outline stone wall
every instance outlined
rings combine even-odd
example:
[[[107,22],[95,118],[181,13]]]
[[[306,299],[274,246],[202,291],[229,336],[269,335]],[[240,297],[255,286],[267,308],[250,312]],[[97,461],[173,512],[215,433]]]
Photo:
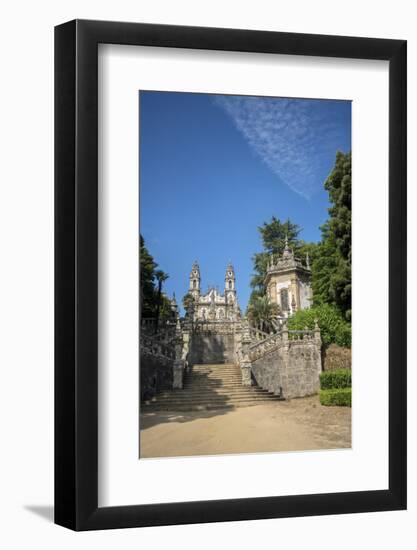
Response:
[[[320,346],[313,340],[297,340],[279,344],[272,349],[253,361],[251,365],[252,377],[257,385],[285,398],[303,397],[317,393],[319,389],[319,375],[321,371],[321,361]]]
[[[281,350],[278,349],[273,352],[266,353],[264,356],[258,359],[251,364],[251,369],[253,381],[260,387],[274,393],[276,395],[282,395],[283,393],[282,389],[283,383],[282,377],[283,365],[283,361],[284,359]]]
[[[196,333],[192,335],[188,360],[190,365],[195,364],[214,363],[212,364],[231,363],[235,362],[235,343],[233,334],[215,334],[206,332],[208,333]]]
[[[139,367],[140,371],[140,395],[142,400],[151,398],[153,396],[164,388],[172,388],[173,380],[173,368],[174,360],[161,355],[155,355],[150,353],[145,350],[141,350],[140,357],[140,363]]]

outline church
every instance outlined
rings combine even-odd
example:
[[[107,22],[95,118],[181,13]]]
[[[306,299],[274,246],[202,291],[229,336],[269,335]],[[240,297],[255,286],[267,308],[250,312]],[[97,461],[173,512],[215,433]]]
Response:
[[[233,322],[238,321],[241,317],[241,313],[237,299],[235,283],[236,280],[233,266],[229,263],[226,269],[225,276],[224,294],[221,294],[216,287],[210,287],[204,295],[201,291],[201,280],[200,269],[196,260],[192,267],[189,279],[189,293],[194,298],[193,321],[214,321]]]

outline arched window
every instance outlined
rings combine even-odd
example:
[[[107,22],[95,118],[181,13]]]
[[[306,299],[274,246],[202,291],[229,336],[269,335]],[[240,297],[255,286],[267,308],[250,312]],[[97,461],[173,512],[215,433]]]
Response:
[[[229,283],[229,289],[232,289],[232,282],[230,279],[228,285]]]
[[[193,289],[196,289],[197,285],[197,284],[196,280],[193,280]]]
[[[289,306],[288,291],[287,289],[281,289],[280,294],[281,307],[282,311],[287,311],[289,310]]]

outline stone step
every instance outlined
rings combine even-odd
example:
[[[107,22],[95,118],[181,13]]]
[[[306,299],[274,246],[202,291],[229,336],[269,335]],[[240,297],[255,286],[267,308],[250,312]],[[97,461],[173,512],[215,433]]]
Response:
[[[221,367],[207,368],[203,368],[191,367],[188,372],[205,372],[203,373],[210,372],[232,372],[240,369],[240,367],[233,366],[231,367]]]
[[[172,407],[183,404],[205,404],[242,403],[246,403],[254,401],[259,402],[281,399],[281,397],[270,394],[269,395],[249,396],[233,397],[225,398],[213,397],[206,400],[199,398],[194,398],[190,397],[182,399],[177,399],[169,398],[152,400],[143,402],[145,406],[157,405],[172,406]]]
[[[230,364],[212,364],[206,363],[208,364],[196,364],[190,365],[190,367],[188,368],[206,370],[234,368],[239,368],[239,365],[228,363]]]
[[[234,384],[220,384],[211,386],[203,385],[196,386],[192,385],[185,385],[183,389],[186,390],[190,390],[194,389],[197,391],[205,390],[210,391],[215,391],[219,389],[228,390],[239,389],[243,387],[241,382]]]
[[[212,374],[224,374],[241,372],[239,368],[235,368],[231,369],[213,369],[205,371],[194,369],[189,370],[188,373],[205,375]]]
[[[193,367],[189,368],[190,372],[225,372],[237,370],[241,367],[237,367],[233,366],[231,367],[213,367],[205,368]]]
[[[202,380],[197,380],[185,379],[184,381],[184,385],[188,384],[191,385],[201,385],[214,386],[214,385],[222,383],[227,384],[235,384],[237,383],[242,384],[242,383],[240,376],[239,378],[231,379],[230,380],[226,379],[226,380],[222,379]]]
[[[185,373],[184,382],[184,388],[174,390],[163,385],[155,397],[141,404],[141,411],[182,411],[228,409],[280,400],[283,398],[256,386],[243,386],[240,368],[233,364],[220,364],[218,365],[194,365],[191,370]]]
[[[206,374],[211,373],[222,373],[237,372],[241,369],[238,367],[232,367],[234,368],[220,369],[209,369],[205,370],[192,368],[187,372],[196,373]]]
[[[209,374],[205,375],[193,373],[192,374],[188,374],[183,378],[185,379],[206,380],[216,379],[231,378],[240,378],[242,373],[238,372],[240,373],[228,374],[221,375],[217,374]]]
[[[225,380],[221,379],[203,380],[196,380],[186,379],[184,380],[184,384],[201,385],[214,386],[222,383],[227,384],[235,384],[237,383],[242,384],[241,378],[237,378],[235,379]]]
[[[208,386],[215,386],[221,384],[241,384],[242,386],[242,378],[238,377],[240,378],[234,378],[230,380],[222,380],[221,378],[217,378],[212,380],[191,380],[187,377],[184,381],[184,385],[203,386],[203,385]]]
[[[230,387],[238,385],[238,386],[242,386],[242,382],[241,380],[227,381],[217,380],[210,383],[206,382],[197,382],[185,381],[184,383],[184,387],[204,387],[213,388],[221,386]]]
[[[213,373],[205,374],[195,373],[191,373],[186,375],[185,378],[208,379],[219,378],[223,378],[240,377],[242,373],[239,372],[235,373]]]
[[[192,371],[206,372],[221,371],[219,372],[231,370],[236,370],[240,368],[239,366],[229,366],[223,365],[225,366],[203,366],[205,367],[193,366],[189,367],[189,370]]]
[[[218,384],[209,386],[204,384],[198,385],[189,385],[185,384],[183,388],[179,391],[187,392],[193,390],[200,391],[204,390],[210,392],[216,391],[220,390],[224,392],[236,390],[240,390],[263,389],[258,386],[244,386],[241,382],[234,384]],[[165,391],[173,391],[171,389]]]
[[[219,392],[195,391],[189,391],[179,390],[179,393],[175,392],[170,392],[158,393],[156,397],[157,399],[162,398],[167,398],[175,395],[179,399],[181,399],[192,396],[197,398],[201,398],[205,397],[209,399],[213,397],[229,397],[239,396],[264,395],[268,395],[269,392],[265,390],[239,390]]]
[[[219,374],[220,373],[201,374],[194,372],[190,374],[188,374],[183,378],[192,378],[202,380],[212,380],[218,378],[240,378],[241,374],[240,372],[236,372],[228,374],[229,373]]]

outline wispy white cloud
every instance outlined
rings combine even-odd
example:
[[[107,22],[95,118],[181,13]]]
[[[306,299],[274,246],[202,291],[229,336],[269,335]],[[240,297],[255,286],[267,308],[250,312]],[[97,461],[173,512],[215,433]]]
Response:
[[[280,98],[270,98],[231,96],[214,96],[213,101],[229,115],[250,146],[268,167],[287,185],[295,192],[308,199],[320,188],[323,183],[318,176],[323,162],[322,154],[335,153],[335,144],[339,141],[340,129],[321,108],[320,101],[314,100],[299,100]]]

